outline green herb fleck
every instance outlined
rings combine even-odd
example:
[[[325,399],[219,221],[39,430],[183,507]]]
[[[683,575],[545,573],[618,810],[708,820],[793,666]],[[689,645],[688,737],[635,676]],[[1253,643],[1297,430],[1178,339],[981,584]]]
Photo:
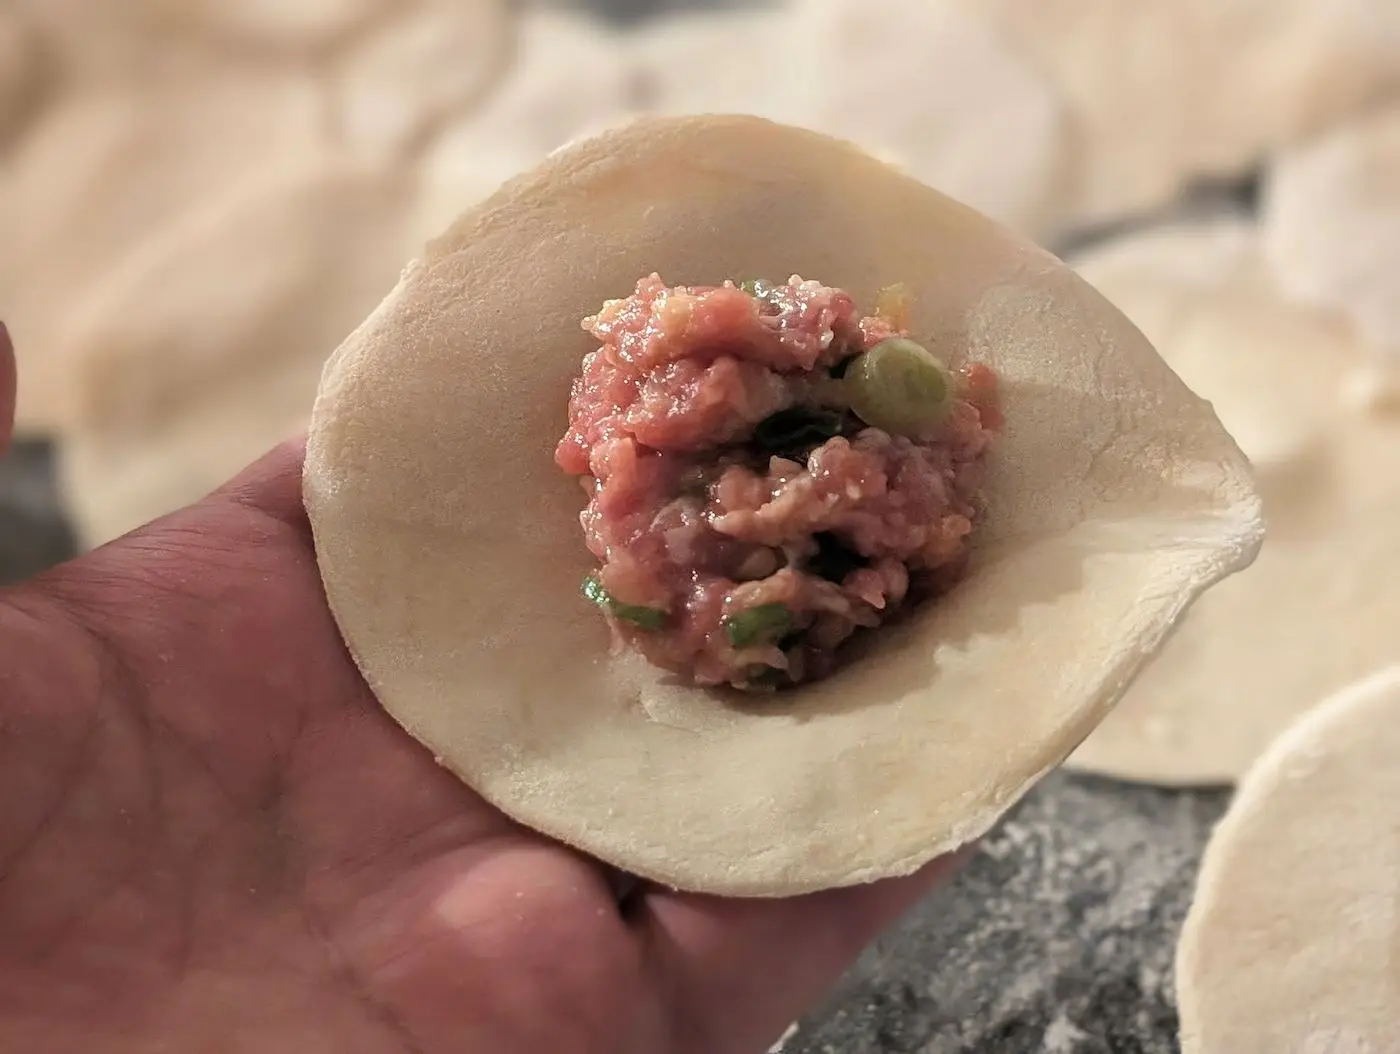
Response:
[[[586,598],[621,621],[625,621],[647,630],[658,630],[664,627],[669,615],[663,610],[646,606],[623,604],[614,600],[603,587],[595,575],[589,574],[583,581],[581,591]]]
[[[736,648],[745,648],[765,643],[772,643],[782,638],[791,627],[791,615],[786,605],[779,603],[767,603],[736,613],[725,618],[723,624],[730,644]]]

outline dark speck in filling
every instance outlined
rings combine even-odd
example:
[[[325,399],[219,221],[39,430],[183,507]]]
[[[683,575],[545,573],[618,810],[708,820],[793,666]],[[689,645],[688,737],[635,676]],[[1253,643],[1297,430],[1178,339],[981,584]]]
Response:
[[[852,354],[842,359],[829,369],[829,374],[832,378],[839,379],[844,377],[850,366],[858,356],[858,354]]]
[[[812,450],[834,437],[854,432],[859,427],[852,417],[843,410],[807,406],[794,406],[770,415],[756,426],[752,441],[762,455],[779,456],[804,464]]]
[[[806,562],[809,571],[826,580],[840,585],[851,572],[868,566],[870,562],[845,544],[838,535],[832,532],[819,532],[813,536],[813,540],[818,544],[818,552]]]

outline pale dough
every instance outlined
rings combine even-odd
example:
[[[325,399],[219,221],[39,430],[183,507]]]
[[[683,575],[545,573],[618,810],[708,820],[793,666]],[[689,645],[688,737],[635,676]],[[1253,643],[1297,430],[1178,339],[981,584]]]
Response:
[[[595,20],[573,12],[532,7],[519,15],[517,59],[483,103],[443,130],[425,154],[422,165],[445,179],[455,172],[467,173],[473,183],[482,178],[498,184],[537,164],[552,151],[573,140],[622,122],[634,115],[630,72],[625,63],[620,36]]]
[[[1345,406],[1342,382],[1361,356],[1354,337],[1342,320],[1290,302],[1277,290],[1262,262],[1255,228],[1243,221],[1175,227],[1127,237],[1071,263],[1137,324],[1194,391],[1213,401],[1221,419],[1256,465],[1270,540],[1253,567],[1212,590],[1191,612],[1108,718],[1068,761],[1069,767],[1166,785],[1223,783],[1238,777],[1286,724],[1320,698],[1386,661],[1400,658],[1394,627],[1400,624],[1400,419]]]
[[[1391,0],[1184,0],[1181,6],[1200,28],[1192,41],[1198,62],[1191,75],[1207,89],[1192,127],[1193,168],[1218,176],[1242,173],[1272,151],[1295,142],[1400,87],[1400,5]]]
[[[191,32],[211,39],[216,44],[237,46],[256,54],[299,56],[317,55],[343,42],[387,12],[405,4],[403,0],[145,0],[155,26]]]
[[[1190,182],[1202,176],[1232,176],[1244,173],[1270,150],[1291,142],[1400,86],[1400,5],[1386,0],[971,0],[949,1],[988,21],[1041,69],[1060,95],[1073,121],[1073,156],[1065,224],[1090,224],[1150,212],[1168,203]]]
[[[1397,936],[1400,932],[1400,770],[1400,666],[1391,665],[1334,695],[1291,726],[1252,767],[1209,843],[1177,952],[1176,978],[1183,1054],[1391,1054],[1400,1048],[1400,975],[1397,971]]]
[[[5,157],[11,142],[25,127],[37,107],[48,71],[42,41],[22,8],[0,6],[0,160]]]
[[[809,0],[802,18],[811,20],[811,52],[801,49],[797,58],[821,71],[813,86],[810,128],[851,140],[894,161],[915,177],[1021,231],[1034,235],[1050,229],[1062,218],[1068,178],[1069,128],[1057,93],[1030,61],[1020,56],[984,20],[949,5],[921,0]],[[759,40],[760,47],[772,53],[771,36]]]
[[[468,783],[515,819],[646,879],[718,894],[781,895],[903,874],[979,835],[1093,728],[1196,595],[1254,558],[1263,532],[1246,462],[1205,403],[1188,391],[1126,320],[1058,261],[971,210],[841,142],[753,117],[647,119],[561,151],[463,216],[328,362],[312,420],[304,487],[328,600],[360,669],[386,709]],[[672,282],[715,282],[733,274],[805,274],[847,289],[863,304],[896,280],[913,288],[912,330],[958,363],[971,356],[999,371],[1008,423],[989,470],[987,523],[974,572],[954,594],[872,639],[870,652],[830,679],[761,703],[678,687],[635,659],[609,656],[605,623],[577,595],[590,561],[578,529],[579,487],[552,462],[572,380],[591,344],[579,320],[654,268]]]
[[[672,12],[650,19],[620,37],[620,58],[628,73],[630,99],[637,111],[650,114],[725,113],[750,114],[810,127],[817,88],[826,75],[814,40],[815,4],[809,0],[742,9],[726,9],[707,12]]]
[[[124,87],[94,88],[69,95],[47,113],[0,176],[0,310],[14,337],[21,375],[17,427],[21,434],[47,433],[63,427],[71,370],[56,351],[57,331],[84,303],[94,287],[128,254],[188,210],[280,158],[325,146],[327,133],[324,97],[314,81],[295,74],[256,73],[212,66],[198,76],[157,77]]]
[[[142,247],[103,283],[65,331],[63,353],[77,380],[72,430],[61,449],[61,487],[83,545],[97,545],[201,497],[276,443],[305,429],[324,359],[392,286],[406,260],[418,252],[426,235],[416,217],[419,185],[410,172],[398,167],[378,167],[321,157],[279,167],[211,202]]]
[[[957,6],[990,22],[1056,89],[1069,116],[1071,160],[1062,226],[1097,223],[1157,208],[1178,194],[1189,172],[1192,126],[1200,117],[1203,103],[1192,23],[1184,5],[1175,0],[952,0]]]
[[[1366,368],[1395,393],[1400,391],[1400,105],[1375,111],[1355,121],[1330,130],[1312,142],[1280,157],[1268,175],[1263,206],[1265,246],[1269,261],[1285,289],[1300,298],[1345,312],[1357,324],[1373,354]]]
[[[476,107],[516,59],[515,16],[509,0],[416,0],[398,5],[394,18],[381,24],[337,60],[331,74],[337,132],[347,146],[369,157],[409,157],[421,151],[437,132]]]

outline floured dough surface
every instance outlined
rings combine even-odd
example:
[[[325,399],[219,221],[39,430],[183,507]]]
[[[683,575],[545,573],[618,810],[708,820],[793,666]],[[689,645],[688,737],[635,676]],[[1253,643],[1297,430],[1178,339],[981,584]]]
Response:
[[[1019,230],[1034,233],[1051,227],[1063,214],[1069,154],[1069,127],[1056,92],[1037,67],[1003,40],[989,21],[947,4],[916,0],[811,0],[803,18],[811,20],[812,53],[800,50],[799,59],[826,74],[814,77],[811,128],[854,141],[878,155],[890,157],[913,176]],[[759,39],[763,48],[773,51],[771,36]]]
[[[544,8],[524,10],[518,18],[518,51],[516,59],[481,105],[446,127],[429,148],[421,163],[443,179],[455,172],[470,174],[473,184],[482,178],[498,184],[539,163],[552,151],[573,140],[623,122],[634,115],[631,73],[624,63],[621,38],[598,21],[570,11]]]
[[[1101,727],[1071,756],[1069,767],[1162,784],[1209,784],[1236,779],[1279,732],[1305,708],[1398,654],[1392,627],[1400,624],[1400,419],[1348,405],[1344,382],[1361,356],[1354,337],[1342,320],[1290,302],[1278,291],[1262,262],[1255,229],[1243,220],[1162,229],[1127,238],[1073,262],[1078,271],[1139,325],[1167,361],[1195,391],[1213,402],[1221,420],[1255,463],[1269,529],[1269,541],[1253,566],[1203,597]]]
[[[233,45],[257,53],[298,55],[315,55],[345,40],[393,7],[407,4],[394,0],[146,0],[154,26],[198,34],[224,45]]]
[[[304,486],[328,600],[357,663],[387,710],[464,780],[515,819],[638,875],[683,888],[730,894],[779,895],[903,874],[978,835],[1086,735],[1196,595],[1253,558],[1263,530],[1245,462],[1210,410],[1171,374],[1136,329],[1056,260],[970,210],[834,139],[745,117],[646,120],[560,152],[459,219],[329,362],[314,412]],[[884,633],[838,675],[771,700],[681,688],[631,657],[609,655],[605,625],[577,594],[591,561],[578,532],[579,490],[551,457],[566,422],[569,385],[591,343],[578,322],[654,268],[671,282],[715,282],[734,274],[804,273],[848,290],[863,304],[896,280],[913,290],[912,330],[957,364],[972,357],[999,371],[1008,425],[989,469],[987,527],[975,570],[955,593]]]
[[[509,0],[419,0],[398,4],[393,15],[337,59],[331,78],[337,133],[345,144],[368,157],[407,157],[421,150],[440,129],[474,108],[516,59],[515,20]]]
[[[1372,371],[1388,373],[1392,388],[1400,392],[1400,106],[1390,106],[1330,130],[1308,144],[1280,157],[1269,172],[1262,210],[1267,256],[1282,285],[1293,295],[1345,312],[1358,326],[1374,355]]]
[[[24,127],[36,108],[47,72],[47,62],[40,36],[23,9],[16,7],[0,7],[0,158],[4,157],[11,141]]]
[[[73,428],[61,451],[61,482],[82,543],[95,546],[203,496],[276,443],[306,428],[322,365],[332,350],[394,284],[404,262],[422,246],[423,234],[413,226],[419,191],[412,173],[395,166],[371,166],[332,157],[317,157],[275,168],[201,208],[134,254],[102,284],[64,332],[63,356],[77,379]]]
[[[1091,224],[1154,208],[1170,200],[1183,186],[1191,161],[1191,129],[1202,108],[1192,22],[1184,4],[1114,0],[952,0],[960,9],[985,20],[1054,87],[1071,123],[1071,160],[1065,221]]]
[[[1250,771],[1208,846],[1177,952],[1176,975],[1183,1054],[1391,1054],[1400,1035],[1400,1002],[1396,996],[1396,935],[1400,925],[1400,814],[1393,806],[1400,794],[1400,666],[1389,666],[1330,698],[1288,729]]]
[[[786,3],[702,12],[671,12],[649,20],[620,37],[621,59],[628,72],[631,100],[639,112],[651,114],[726,113],[751,114],[802,126],[812,126],[816,116],[813,106],[824,76],[822,56],[816,35],[817,5],[805,1],[800,5]]]
[[[48,113],[0,177],[0,301],[15,341],[21,375],[17,428],[21,434],[46,432],[65,421],[70,369],[58,353],[59,331],[119,262],[169,223],[272,162],[325,145],[326,130],[323,97],[314,81],[295,75],[263,74],[213,67],[198,76],[153,80],[75,93]]]
[[[1207,89],[1193,127],[1195,163],[1205,173],[1225,175],[1243,172],[1268,152],[1300,140],[1400,86],[1400,6],[1386,0],[1187,0],[1179,5],[1198,28],[1193,41],[1197,57],[1196,77]]]
[[[1136,3],[1119,0],[950,0],[994,28],[1043,73],[1063,102],[1072,127],[1072,157],[1065,221],[1092,224],[1151,211],[1169,202],[1185,185],[1200,177],[1241,175],[1269,151],[1292,142],[1400,86],[1400,6],[1373,0],[1180,0]]]

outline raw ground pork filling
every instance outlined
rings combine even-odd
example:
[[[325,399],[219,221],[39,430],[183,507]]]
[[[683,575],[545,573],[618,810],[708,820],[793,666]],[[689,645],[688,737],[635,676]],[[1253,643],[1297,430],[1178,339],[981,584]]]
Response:
[[[877,627],[910,598],[946,589],[961,568],[980,510],[983,459],[1000,424],[993,374],[977,364],[952,374],[904,337],[906,306],[900,288],[883,292],[872,316],[860,317],[848,293],[794,276],[785,283],[671,287],[653,275],[582,323],[601,345],[586,357],[570,397],[568,430],[555,450],[558,465],[581,478],[589,499],[581,518],[587,544],[602,566],[584,582],[584,594],[604,611],[618,647],[630,644],[651,662],[694,684],[770,689],[819,677],[833,669],[837,647],[861,627]]]

